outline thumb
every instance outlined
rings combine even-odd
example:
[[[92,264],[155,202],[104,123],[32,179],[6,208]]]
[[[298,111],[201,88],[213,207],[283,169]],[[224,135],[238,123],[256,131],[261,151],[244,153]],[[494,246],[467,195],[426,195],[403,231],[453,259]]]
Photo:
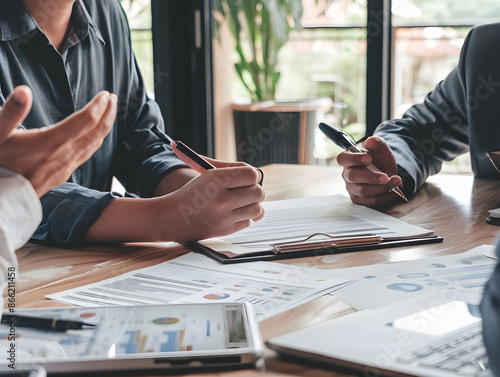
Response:
[[[364,145],[373,159],[373,163],[382,171],[391,176],[397,174],[397,165],[395,157],[389,145],[382,138],[376,137],[370,137],[365,141]]]
[[[0,145],[8,139],[12,132],[20,124],[24,121],[31,108],[32,102],[32,93],[29,87],[23,85],[15,88],[13,92],[8,97],[4,105],[0,110]]]
[[[382,139],[378,137],[370,136],[364,143],[364,147],[369,151],[371,155],[376,154],[382,154],[390,152],[390,149],[387,143]]]

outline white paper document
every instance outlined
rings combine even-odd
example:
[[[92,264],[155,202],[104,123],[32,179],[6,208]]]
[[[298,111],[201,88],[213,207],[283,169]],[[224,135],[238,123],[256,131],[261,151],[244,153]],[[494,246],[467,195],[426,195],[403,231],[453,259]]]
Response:
[[[330,240],[325,234],[336,237],[342,236],[373,235],[381,236],[384,241],[429,237],[434,235],[433,231],[409,224],[401,220],[372,209],[354,204],[347,198],[341,195],[294,199],[265,202],[262,204],[266,212],[264,218],[249,227],[231,235],[219,238],[200,241],[201,244],[229,257],[233,256],[270,251],[275,244],[301,241],[316,234],[313,241],[319,242]]]
[[[270,262],[255,262],[238,265],[222,265],[202,255],[191,253],[158,265],[137,270],[96,283],[53,294],[46,297],[65,303],[82,306],[159,304],[172,303],[198,303],[218,301],[237,302],[249,301],[253,305],[260,321],[288,310],[329,292],[333,287],[346,282],[342,279],[338,279],[329,271],[322,271],[310,267],[305,268]]]
[[[445,294],[450,294],[470,303],[479,303],[470,301],[480,299],[485,285],[495,267],[497,260],[490,257],[495,246],[483,245],[467,252],[459,254],[386,264],[382,264],[335,270],[335,277],[352,282],[331,293],[331,294],[358,310],[375,308],[417,295],[437,290],[447,290]]]

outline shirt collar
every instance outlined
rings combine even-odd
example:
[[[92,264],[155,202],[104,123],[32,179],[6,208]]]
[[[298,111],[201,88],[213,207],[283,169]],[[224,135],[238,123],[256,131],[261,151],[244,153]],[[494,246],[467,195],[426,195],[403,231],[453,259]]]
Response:
[[[31,16],[22,5],[20,1],[0,1],[0,41],[7,41],[14,40],[25,36],[39,27]],[[71,27],[72,31],[77,35],[79,40],[85,39],[88,35],[90,29],[93,29],[96,36],[103,46],[106,44],[99,29],[95,24],[87,10],[82,0],[76,0],[73,10],[72,19],[73,24]]]
[[[37,27],[36,23],[22,5],[20,1],[0,1],[0,26],[0,41],[8,41],[17,39],[22,37],[36,29]]]
[[[73,46],[82,41],[88,36],[90,28],[94,29],[97,38],[98,38],[104,47],[105,43],[99,30],[94,24],[92,19],[86,10],[85,6],[81,0],[77,0],[74,5],[71,17],[69,29],[67,34],[66,39],[61,50],[64,52]]]
[[[94,31],[96,36],[104,47],[106,44],[104,39],[99,29],[88,12],[82,0],[77,0],[77,3],[79,3],[79,6],[88,24]]]

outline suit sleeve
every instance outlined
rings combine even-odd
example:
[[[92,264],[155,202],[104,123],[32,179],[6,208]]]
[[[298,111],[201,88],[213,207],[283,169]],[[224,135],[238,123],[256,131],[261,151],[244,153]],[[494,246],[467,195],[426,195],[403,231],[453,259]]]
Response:
[[[427,95],[423,103],[413,106],[404,114],[403,118],[384,122],[377,127],[374,134],[386,140],[394,153],[398,164],[404,170],[400,170],[403,180],[410,180],[411,192],[406,192],[411,195],[422,186],[428,176],[438,173],[441,169],[443,161],[450,161],[469,150],[469,133],[467,121],[466,68],[466,59],[468,47],[474,34],[472,30],[467,37],[461,52],[459,63],[443,81],[438,84],[432,92]]]

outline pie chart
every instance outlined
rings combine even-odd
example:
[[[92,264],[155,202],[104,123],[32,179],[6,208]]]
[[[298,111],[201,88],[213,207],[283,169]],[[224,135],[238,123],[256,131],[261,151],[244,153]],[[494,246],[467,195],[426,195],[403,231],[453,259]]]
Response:
[[[212,300],[220,300],[228,298],[230,295],[226,293],[214,293],[212,294],[208,294],[204,296],[205,299]]]

